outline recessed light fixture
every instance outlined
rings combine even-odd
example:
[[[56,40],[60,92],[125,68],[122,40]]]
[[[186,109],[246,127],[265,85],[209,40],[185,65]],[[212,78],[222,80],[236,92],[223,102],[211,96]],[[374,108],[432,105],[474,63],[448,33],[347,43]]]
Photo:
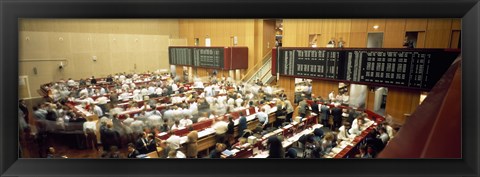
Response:
[[[374,25],[373,27],[374,29],[378,29],[380,27],[378,25]]]

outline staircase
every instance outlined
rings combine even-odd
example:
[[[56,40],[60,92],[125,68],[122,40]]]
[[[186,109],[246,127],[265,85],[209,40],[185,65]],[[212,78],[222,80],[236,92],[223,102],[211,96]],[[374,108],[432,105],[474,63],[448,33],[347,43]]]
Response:
[[[274,81],[276,77],[275,76],[271,74],[272,64],[272,58],[271,51],[265,55],[262,59],[262,62],[260,62],[253,67],[241,80],[244,82],[249,83],[255,83],[256,80],[259,79],[265,84],[269,84],[273,81]]]

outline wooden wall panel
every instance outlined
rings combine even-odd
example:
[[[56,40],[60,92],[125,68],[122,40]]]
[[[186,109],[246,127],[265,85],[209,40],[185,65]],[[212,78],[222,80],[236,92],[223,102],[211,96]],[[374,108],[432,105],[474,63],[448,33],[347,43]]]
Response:
[[[417,46],[415,47],[420,48],[425,48],[426,32],[424,31],[420,31],[422,32],[418,32],[417,41]]]
[[[427,27],[427,19],[406,19],[406,23],[405,30],[408,31],[426,31]]]
[[[375,92],[373,91],[368,90],[366,100],[366,109],[368,110],[372,110],[372,111],[374,110],[375,98]]]
[[[449,30],[429,30],[426,32],[425,47],[426,48],[448,48],[450,47],[450,43],[451,31]]]
[[[368,22],[367,28],[368,32],[384,32],[386,28],[386,20],[384,19],[369,19]],[[376,25],[380,26],[379,27],[378,29],[375,29],[372,27]]]
[[[461,30],[461,19],[452,19],[452,30]]]
[[[294,78],[290,77],[284,77],[280,76],[280,78],[277,83],[279,89],[284,89],[285,93],[287,95],[288,101],[289,99],[292,103],[293,105],[294,95]]]
[[[427,28],[427,30],[451,30],[452,26],[452,19],[428,19]]]
[[[352,19],[351,22],[351,31],[352,33],[357,32],[367,32],[367,30],[368,20],[364,19]]]
[[[338,93],[339,82],[332,81],[318,80],[313,80],[312,83],[312,93],[316,95],[316,96],[320,96],[325,99],[328,99],[328,95],[332,90],[336,92],[334,93]]]
[[[384,48],[402,48],[403,46],[403,42],[405,35],[405,28],[406,20],[404,19],[387,19],[386,22],[386,27],[384,35],[384,40],[383,44]]]
[[[458,48],[458,47],[460,40],[460,31],[456,30],[455,30],[453,31],[452,32],[451,43],[450,48]]]
[[[420,91],[400,89],[394,88],[388,88],[387,100],[386,105],[386,114],[391,115],[393,118],[393,122],[397,123],[402,124],[405,122],[405,118],[404,114],[411,114],[416,108],[419,104],[420,95]]]
[[[350,35],[350,41],[348,46],[351,47],[362,48],[366,48],[367,44],[367,33],[365,32],[352,32]]]

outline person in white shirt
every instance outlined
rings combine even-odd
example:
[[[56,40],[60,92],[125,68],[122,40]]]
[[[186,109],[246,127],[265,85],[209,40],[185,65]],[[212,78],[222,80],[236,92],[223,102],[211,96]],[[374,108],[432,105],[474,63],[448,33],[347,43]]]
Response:
[[[70,78],[69,79],[67,82],[67,85],[70,86],[75,86],[76,84],[74,80]]]
[[[79,93],[79,97],[88,96],[88,92],[87,88],[82,89]]]
[[[364,116],[361,116],[357,118],[352,122],[352,128],[348,131],[352,134],[356,135],[360,135],[364,129],[369,128],[367,126],[371,120],[367,120],[369,119],[362,117]]]
[[[264,92],[269,95],[272,95],[273,94],[273,90],[271,86],[267,86],[264,88]]]
[[[173,118],[173,112],[172,108],[167,108],[167,109],[163,114],[163,119],[166,120],[172,120]]]
[[[263,129],[264,127],[265,129],[265,127],[268,123],[268,114],[265,113],[265,109],[263,108],[262,107],[259,113],[258,111],[255,115],[258,119]]]
[[[170,130],[176,130],[180,128],[181,128],[179,124],[180,124],[180,121],[179,120],[175,120],[173,125],[171,126]]]
[[[155,92],[157,96],[161,96],[163,92],[163,89],[161,87],[157,87],[155,91]]]
[[[101,95],[105,95],[106,93],[106,91],[104,87],[101,87],[99,93]]]
[[[264,103],[262,107],[263,108],[265,113],[268,114],[270,113],[271,109],[270,105],[266,103]]]
[[[229,98],[227,102],[228,105],[234,105],[235,104],[235,100],[233,98]]]
[[[122,87],[123,90],[127,90],[131,88],[130,87],[128,84],[123,84]]]
[[[103,112],[101,108],[96,104],[93,104],[93,110],[94,114],[95,114],[99,117],[103,116]]]
[[[134,94],[133,97],[133,101],[139,102],[143,101],[143,96],[140,94]]]
[[[236,100],[235,101],[237,107],[241,107],[243,102],[244,101],[240,95],[238,95]]]
[[[189,109],[191,112],[192,116],[199,114],[198,113],[198,107],[197,102],[193,102],[189,105]]]
[[[390,126],[388,122],[385,121],[380,124],[380,125],[385,128],[387,133],[389,137],[389,139],[393,139],[394,137],[394,131],[392,127]]]
[[[141,93],[143,96],[148,95],[149,95],[149,93],[148,88],[147,90],[144,86],[141,91]]]
[[[346,92],[345,92],[342,97],[343,101],[342,99],[342,103],[347,104],[349,103],[349,97]]]
[[[176,135],[172,135],[166,140],[167,144],[170,148],[170,150],[169,155],[171,153],[175,153],[175,158],[186,158],[186,155],[182,152],[179,150],[180,146],[180,137]],[[171,158],[170,155],[169,158]]]
[[[151,95],[155,94],[156,86],[155,88],[152,84],[149,88],[148,86],[148,95]]]
[[[136,86],[134,82],[133,82],[129,84],[130,88],[135,88]]]
[[[175,83],[174,83],[170,86],[172,86],[172,90],[175,94],[178,90],[179,89],[177,84]]]
[[[119,95],[119,100],[129,100],[130,95],[129,94],[128,92],[123,92],[123,93]]]
[[[328,96],[330,101],[332,101],[332,103],[335,99],[334,91],[331,91]]]
[[[218,118],[221,120],[215,122],[212,127],[215,130],[216,134],[216,139],[217,143],[224,143],[226,139],[225,138],[226,135],[224,134],[227,132],[228,128],[228,123],[222,119],[224,119],[223,115],[222,117]]]
[[[352,134],[350,134],[348,130],[351,128],[351,124],[349,122],[345,122],[344,125],[339,128],[339,133],[337,135],[337,140],[342,141],[348,141],[356,136]]]
[[[140,94],[141,91],[138,87],[134,89],[132,93],[134,94],[132,95]]]
[[[378,138],[381,139],[384,144],[388,144],[386,143],[388,142],[390,138],[387,133],[386,131],[387,131],[384,127],[380,127],[378,130],[379,133]]]
[[[123,74],[119,76],[118,80],[121,82],[123,82],[126,78]]]
[[[197,122],[200,122],[205,121],[209,119],[208,117],[208,113],[204,112],[206,113],[201,114],[203,115],[197,119]]]
[[[186,127],[193,124],[193,121],[191,120],[189,115],[185,115],[184,118],[179,121],[179,127]]]

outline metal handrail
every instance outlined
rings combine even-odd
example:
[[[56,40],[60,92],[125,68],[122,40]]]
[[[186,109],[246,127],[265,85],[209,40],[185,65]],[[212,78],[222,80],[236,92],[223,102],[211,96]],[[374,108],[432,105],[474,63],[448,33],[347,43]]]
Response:
[[[271,71],[271,58],[270,58],[268,59],[267,59],[265,63],[253,76],[249,78],[246,82],[249,83],[252,79],[257,78],[263,79],[264,75],[268,73],[268,71]]]
[[[262,62],[260,62],[255,65],[254,65],[253,69],[249,70],[241,80],[244,81],[248,78],[250,78],[254,76],[258,70],[262,68],[268,60],[268,58],[272,58],[271,57],[272,52],[270,50],[266,55],[262,57]]]

